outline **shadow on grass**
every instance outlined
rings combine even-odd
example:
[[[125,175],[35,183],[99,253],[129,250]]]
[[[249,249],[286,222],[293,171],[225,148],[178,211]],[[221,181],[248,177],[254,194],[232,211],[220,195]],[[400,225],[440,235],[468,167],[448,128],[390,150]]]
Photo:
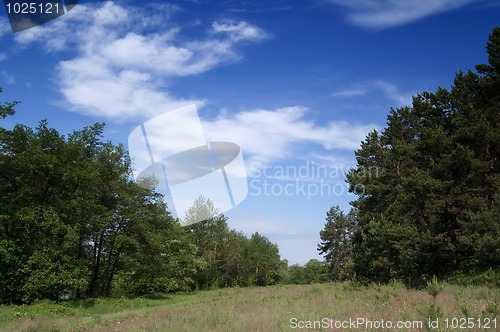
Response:
[[[93,307],[96,303],[94,298],[90,298],[92,299],[86,299],[72,300],[68,300],[66,303],[67,306],[75,308],[85,308],[85,309]]]
[[[129,301],[139,300],[144,299],[142,300],[161,301],[174,299],[172,295],[166,294],[153,294],[151,295],[147,295],[135,297],[131,296],[132,297],[107,297],[97,298],[81,299],[77,299],[69,300],[61,302],[70,307],[75,308],[82,308],[86,309],[94,307],[98,304],[102,304],[103,300],[105,302],[109,301],[111,303],[122,300]]]
[[[166,294],[153,294],[151,295],[147,295],[142,297],[142,298],[150,300],[171,300],[172,298],[173,297]]]

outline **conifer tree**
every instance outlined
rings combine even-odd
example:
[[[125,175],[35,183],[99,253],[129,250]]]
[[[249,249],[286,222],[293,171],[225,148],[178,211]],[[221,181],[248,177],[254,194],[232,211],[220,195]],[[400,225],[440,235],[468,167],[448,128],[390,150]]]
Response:
[[[500,254],[498,193],[500,189],[500,80],[498,72],[500,68],[500,28],[493,28],[487,47],[489,64],[476,65],[477,73],[470,70],[466,72],[459,71],[450,90],[439,88],[434,93],[424,92],[414,97],[412,106],[393,109],[389,113],[387,127],[380,133],[375,131],[369,134],[356,153],[357,166],[346,175],[351,191],[359,196],[352,204],[357,210],[356,226],[353,237],[353,253],[355,270],[358,275],[377,280],[386,280],[393,278],[418,279],[421,274],[442,276],[458,270],[478,271],[498,267]]]

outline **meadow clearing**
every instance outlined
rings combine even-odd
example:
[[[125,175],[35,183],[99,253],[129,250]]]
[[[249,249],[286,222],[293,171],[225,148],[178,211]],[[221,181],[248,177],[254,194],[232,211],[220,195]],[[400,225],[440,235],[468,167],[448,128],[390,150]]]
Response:
[[[475,286],[468,287],[445,284],[434,298],[428,289],[409,289],[399,282],[383,285],[360,286],[350,282],[309,285],[283,285],[266,287],[221,289],[181,294],[170,294],[153,298],[125,299],[96,299],[55,303],[46,301],[27,306],[0,306],[0,331],[218,331],[320,331],[324,330],[351,331],[466,331],[500,331],[500,289]]]

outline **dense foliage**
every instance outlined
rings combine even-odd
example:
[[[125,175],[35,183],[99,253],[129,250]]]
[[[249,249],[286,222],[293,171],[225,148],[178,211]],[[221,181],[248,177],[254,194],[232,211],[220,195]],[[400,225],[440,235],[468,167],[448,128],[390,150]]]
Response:
[[[272,284],[277,282],[280,259],[277,246],[256,232],[250,239],[235,231],[229,230],[224,216],[219,215],[185,229],[169,213],[162,197],[152,190],[139,187],[132,181],[130,160],[127,152],[122,146],[102,141],[103,124],[96,124],[63,137],[44,120],[34,129],[19,124],[10,130],[0,127],[0,303],[25,303],[40,299],[88,298],[115,295],[141,295],[206,287],[239,285],[243,286]],[[14,113],[15,102],[0,104],[0,120]]]
[[[275,284],[279,281],[279,270],[281,262],[278,246],[272,243],[265,237],[255,232],[249,239],[239,232],[229,229],[226,217],[218,212],[210,201],[200,196],[187,212],[188,219],[192,217],[199,221],[197,216],[202,215],[211,217],[203,221],[190,225],[188,229],[198,249],[198,254],[206,264],[205,268],[198,273],[196,281],[198,288],[228,287],[235,286],[263,286]]]
[[[320,233],[320,237],[322,241],[318,246],[318,251],[323,254],[329,268],[329,275],[331,280],[344,280],[350,278],[350,265],[352,265],[352,235],[355,223],[355,215],[354,210],[346,215],[342,212],[338,206],[334,206],[327,213],[325,228]]]
[[[311,284],[324,283],[330,281],[329,270],[328,264],[324,261],[320,261],[316,259],[310,259],[305,265],[301,266],[298,264],[288,266],[288,263],[285,259],[282,263],[282,283],[287,284],[300,284],[298,285]]]
[[[435,93],[425,92],[413,97],[413,106],[391,109],[386,127],[382,132],[372,131],[356,152],[357,167],[348,172],[347,179],[351,191],[359,196],[352,204],[356,212],[354,232],[352,238],[354,271],[357,276],[371,280],[385,281],[395,278],[414,280],[434,275],[444,276],[463,271],[479,273],[500,267],[500,38],[500,28],[495,28],[491,34],[487,47],[489,64],[477,65],[476,71],[458,72],[450,90],[439,88]],[[321,251],[329,253],[338,251],[341,247],[331,242],[337,235],[331,234]],[[322,234],[327,234],[334,225],[328,222]]]

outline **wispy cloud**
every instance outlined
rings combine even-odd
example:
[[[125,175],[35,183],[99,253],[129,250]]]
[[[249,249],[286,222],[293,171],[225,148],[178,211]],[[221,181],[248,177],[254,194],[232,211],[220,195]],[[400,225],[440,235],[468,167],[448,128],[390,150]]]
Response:
[[[346,89],[348,90],[343,90],[334,92],[330,95],[333,97],[347,98],[352,97],[365,95],[368,91],[365,89]]]
[[[414,93],[407,92],[403,92],[394,84],[382,80],[374,81],[374,86],[383,92],[386,96],[386,97],[395,102],[397,107],[406,106],[410,106],[412,102],[412,97]]]
[[[230,38],[234,41],[247,40],[259,40],[266,37],[267,35],[263,30],[255,26],[251,25],[246,22],[236,22],[229,21],[225,22],[214,22],[212,26],[214,33],[227,33]]]
[[[271,163],[288,158],[292,156],[311,154],[320,151],[337,149],[352,150],[357,148],[368,132],[377,127],[373,124],[359,124],[336,121],[323,124],[318,124],[306,119],[308,108],[301,106],[290,107],[272,110],[259,109],[232,114],[223,114],[214,120],[202,121],[208,141],[230,141],[240,145],[246,156],[247,162]],[[304,144],[315,144],[316,148],[307,145],[307,152],[302,151]]]
[[[3,53],[0,53],[0,61],[6,60],[7,59],[7,55]]]
[[[8,19],[1,17],[0,18],[0,37],[1,37],[6,34],[10,32],[11,32],[10,24],[9,23]]]
[[[2,81],[6,82],[6,84],[11,85],[15,83],[15,79],[14,76],[10,75],[9,73],[4,70],[0,71],[0,76],[1,74]]]
[[[368,81],[356,84],[352,87],[347,89],[336,91],[331,94],[332,97],[343,98],[350,98],[367,95],[375,93],[381,94],[392,102],[394,102],[396,107],[407,106],[411,105],[412,101],[413,92],[403,91],[395,84],[382,80],[375,80],[373,81]]]
[[[418,1],[410,0],[353,0],[349,1],[341,0],[326,0],[329,2],[345,8],[348,22],[366,28],[383,29],[406,24],[423,18],[428,16],[458,8],[473,2],[475,0],[422,0]]]
[[[194,75],[205,72],[221,64],[239,60],[242,56],[237,49],[242,42],[257,41],[266,38],[267,34],[260,28],[245,22],[222,21],[213,23],[203,39],[184,41],[179,28],[154,18],[159,10],[163,10],[167,16],[178,10],[177,7],[165,6],[149,11],[147,6],[141,9],[119,5],[109,1],[99,6],[79,5],[68,14],[49,24],[30,29],[15,36],[19,45],[28,46],[35,43],[42,44],[48,52],[56,52],[67,49],[75,51],[78,56],[58,63],[58,83],[62,93],[72,110],[85,114],[103,117],[117,121],[131,120],[135,117],[148,117],[189,104],[203,104],[203,100],[175,96],[168,92],[168,86],[175,77]],[[66,38],[50,38],[62,30],[73,32],[65,34]],[[150,31],[164,31],[159,33]]]

